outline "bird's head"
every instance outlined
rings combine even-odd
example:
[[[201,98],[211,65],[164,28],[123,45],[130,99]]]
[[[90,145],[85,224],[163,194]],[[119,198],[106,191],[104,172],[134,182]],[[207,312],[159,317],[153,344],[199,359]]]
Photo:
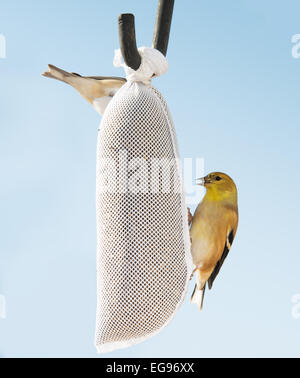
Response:
[[[224,173],[218,172],[214,172],[209,174],[203,178],[197,180],[197,184],[203,186],[208,190],[206,195],[207,199],[211,199],[216,201],[220,201],[228,199],[233,201],[237,199],[237,189],[235,184],[231,177]]]

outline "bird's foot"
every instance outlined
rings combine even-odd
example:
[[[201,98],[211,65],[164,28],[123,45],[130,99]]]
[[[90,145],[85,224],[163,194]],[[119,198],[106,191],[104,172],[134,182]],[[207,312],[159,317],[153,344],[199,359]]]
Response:
[[[194,275],[198,268],[196,267],[193,271],[190,278],[190,281],[193,279]]]
[[[188,225],[190,226],[192,222],[193,218],[192,214],[191,213],[190,208],[187,208],[188,214]]]

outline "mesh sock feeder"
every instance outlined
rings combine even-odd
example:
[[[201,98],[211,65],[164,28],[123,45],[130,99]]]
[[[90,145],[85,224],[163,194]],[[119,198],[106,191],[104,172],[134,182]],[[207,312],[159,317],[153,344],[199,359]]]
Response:
[[[115,95],[104,112],[98,136],[97,159],[97,239],[98,243],[97,262],[98,297],[96,335],[96,346],[99,353],[106,353],[145,341],[159,332],[170,322],[184,300],[193,266],[191,257],[187,210],[183,186],[177,139],[172,119],[164,98],[151,84],[151,79],[165,72],[168,65],[165,57],[167,50],[174,4],[174,0],[160,0],[159,5],[153,43],[153,48],[137,48],[135,35],[134,16],[130,14],[122,14],[119,18],[120,48],[128,81]],[[168,189],[168,181],[163,173],[167,171],[173,187]]]

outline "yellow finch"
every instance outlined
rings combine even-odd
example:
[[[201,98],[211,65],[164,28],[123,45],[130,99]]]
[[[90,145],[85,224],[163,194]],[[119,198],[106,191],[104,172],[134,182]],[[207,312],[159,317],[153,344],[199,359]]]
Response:
[[[197,180],[199,185],[203,185],[206,189],[206,194],[203,200],[199,205],[196,210],[192,220],[191,232],[191,247],[193,259],[196,268],[194,272],[196,273],[196,285],[190,302],[196,304],[202,311],[206,284],[208,284],[210,290],[231,248],[238,226],[238,208],[237,189],[233,180],[227,175],[223,173],[214,172],[201,179]]]
[[[52,65],[49,65],[49,71],[43,73],[43,76],[54,79],[59,80],[66,83],[70,85],[80,93],[95,109],[98,113],[103,114],[108,104],[117,91],[126,83],[126,79],[118,77],[106,77],[98,76],[84,77],[76,73],[70,73]]]

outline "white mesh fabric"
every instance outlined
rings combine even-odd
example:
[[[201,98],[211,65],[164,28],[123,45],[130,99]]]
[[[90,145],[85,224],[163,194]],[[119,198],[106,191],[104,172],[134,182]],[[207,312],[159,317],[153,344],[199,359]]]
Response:
[[[156,334],[170,322],[184,299],[192,269],[187,213],[183,188],[176,136],[168,108],[161,94],[150,85],[134,82],[127,82],[115,96],[104,113],[98,136],[97,165],[97,209],[98,253],[97,258],[98,294],[96,338],[96,346],[99,353],[105,353],[139,343]],[[171,171],[171,190],[165,190],[163,175],[159,176],[158,187],[152,184],[152,174],[163,160],[167,166],[175,166]],[[127,166],[123,161],[126,156]]]

